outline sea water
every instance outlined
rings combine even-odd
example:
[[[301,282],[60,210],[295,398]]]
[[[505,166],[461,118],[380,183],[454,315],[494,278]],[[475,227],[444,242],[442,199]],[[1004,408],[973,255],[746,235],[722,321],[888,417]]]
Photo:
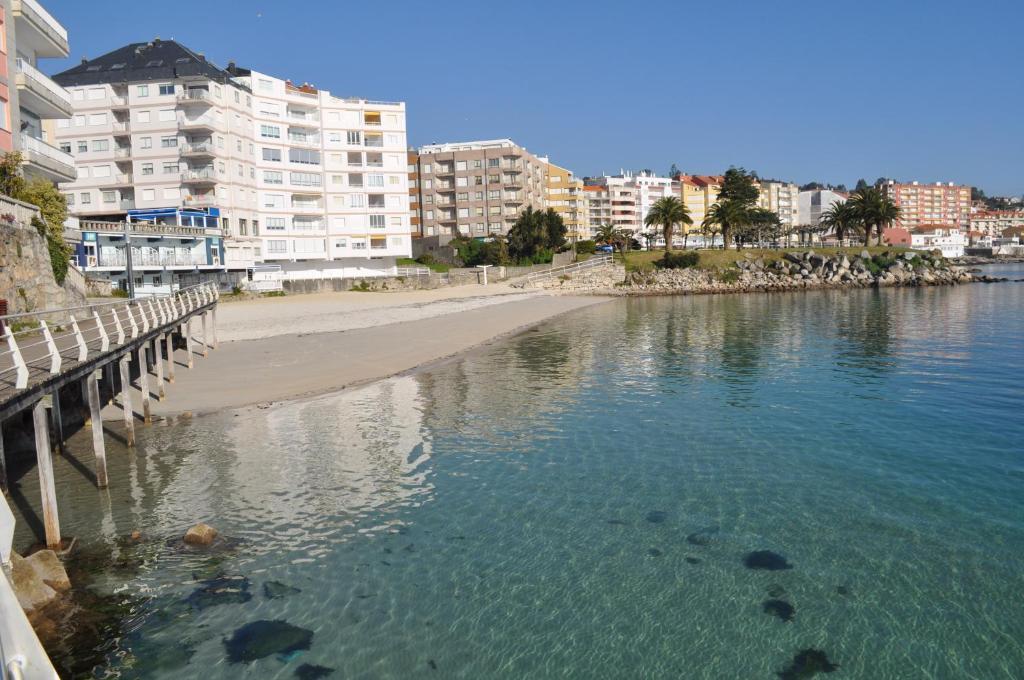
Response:
[[[77,467],[57,458],[63,531],[76,536],[94,574],[88,586],[112,611],[92,642],[57,650],[57,663],[71,676],[165,678],[755,678],[802,677],[798,654],[812,649],[837,678],[1020,678],[1024,670],[1024,284],[1007,283],[953,287],[620,300],[574,312],[461,358],[410,375],[323,397],[139,428],[135,452],[109,443],[110,492],[99,492],[87,481],[88,443],[83,438]],[[200,519],[214,525],[227,540],[209,551],[182,549],[181,533]],[[279,630],[260,640],[258,622],[281,622],[304,632],[283,641]],[[39,498],[30,474],[18,483],[22,498]],[[19,542],[31,542],[31,521],[22,521]]]

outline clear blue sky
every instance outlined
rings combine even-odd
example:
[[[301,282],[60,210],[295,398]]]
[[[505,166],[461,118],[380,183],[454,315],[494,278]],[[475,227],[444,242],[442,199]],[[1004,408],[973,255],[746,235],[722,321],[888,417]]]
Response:
[[[649,167],[663,174],[673,162],[686,172],[712,173],[737,164],[788,181],[847,183],[884,176],[925,181],[949,180],[979,186],[990,194],[1024,194],[1024,4],[1021,0],[844,2],[583,2],[416,2],[237,0],[177,0],[170,2],[111,0],[42,0],[70,31],[73,63],[134,41],[175,38],[223,67],[228,60],[281,77],[308,81],[339,95],[407,101],[410,144],[507,137],[583,176]],[[65,66],[50,60],[43,69],[54,73]]]

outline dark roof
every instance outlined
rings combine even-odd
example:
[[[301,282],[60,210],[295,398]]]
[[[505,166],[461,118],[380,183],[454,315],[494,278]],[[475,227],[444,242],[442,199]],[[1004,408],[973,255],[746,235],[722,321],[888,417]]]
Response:
[[[64,87],[100,84],[166,80],[185,77],[203,77],[222,82],[229,82],[231,74],[209,62],[201,55],[175,41],[154,40],[147,43],[132,43],[91,60],[84,60],[80,64],[52,77],[55,82]]]

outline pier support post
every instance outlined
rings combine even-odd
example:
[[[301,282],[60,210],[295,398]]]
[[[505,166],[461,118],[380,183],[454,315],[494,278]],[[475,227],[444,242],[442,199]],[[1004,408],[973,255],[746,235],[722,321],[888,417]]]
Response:
[[[168,377],[168,382],[172,384],[175,382],[174,353],[174,333],[173,327],[166,336],[167,371]],[[161,388],[161,400],[163,397],[163,388]]]
[[[212,344],[212,349],[217,349],[219,345],[217,337],[216,309],[216,307],[213,307],[210,311],[211,322]]]
[[[144,424],[149,425],[151,421],[150,394],[148,383],[148,370],[146,358],[146,354],[147,350],[146,345],[141,345],[137,351],[137,356],[139,368],[139,387],[141,395]]]
[[[207,316],[209,315],[209,311],[203,312],[201,319],[202,331],[201,341],[202,339],[202,351],[201,353],[204,358],[208,356],[208,347],[207,324]]]
[[[61,540],[56,495],[53,475],[52,454],[50,446],[46,408],[50,397],[43,397],[33,408],[33,419],[37,459],[37,465],[41,491],[46,543],[48,548],[57,549],[61,548]]]
[[[129,366],[130,354],[124,354],[120,360],[121,394],[122,406],[124,418],[126,442],[128,447],[133,447],[135,443],[134,425],[130,391],[131,387]]]
[[[156,371],[157,387],[157,396],[159,401],[163,400],[165,396],[164,383],[163,354],[163,346],[164,334],[160,334],[153,342],[153,352]]]
[[[3,436],[3,424],[0,420],[0,493],[6,493],[8,489],[8,481]]]
[[[106,488],[108,484],[104,436],[102,424],[101,409],[97,376],[97,372],[93,372],[85,379],[85,390],[88,396],[88,404],[92,426],[92,435],[96,464],[96,475],[98,488]]]
[[[50,419],[54,440],[52,443],[55,453],[64,453],[63,422],[60,401],[60,391],[58,387],[53,392],[51,396],[52,404],[50,411]]]
[[[114,362],[110,361],[104,367],[105,376],[103,377],[109,389],[110,394],[108,403],[113,403],[116,394],[114,390]]]
[[[183,326],[183,333],[186,338],[187,362],[187,367],[192,370],[193,366],[193,355],[192,332],[192,317],[190,317]]]

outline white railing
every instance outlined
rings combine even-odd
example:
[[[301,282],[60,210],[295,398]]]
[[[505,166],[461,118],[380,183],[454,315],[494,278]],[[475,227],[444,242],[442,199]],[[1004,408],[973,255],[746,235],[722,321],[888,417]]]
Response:
[[[181,153],[185,154],[188,153],[206,153],[213,154],[213,147],[212,143],[206,142],[200,142],[198,143],[194,143],[186,144],[181,147]]]
[[[15,60],[18,71],[24,75],[27,79],[35,82],[37,86],[45,90],[49,95],[63,103],[65,108],[71,109],[72,102],[70,93],[65,89],[59,86],[47,76],[27,61],[19,57]]]
[[[198,89],[189,90],[187,89],[177,94],[177,98],[179,101],[190,102],[206,102],[211,101],[211,97],[209,91]]]
[[[426,267],[396,267],[395,272],[395,276],[400,277],[429,276],[432,271]]]
[[[48,144],[42,140],[31,136],[25,133],[21,133],[21,144],[23,150],[38,154],[54,161],[73,167],[75,166],[74,158],[69,154],[59,149]]]
[[[600,268],[611,264],[613,260],[613,256],[609,254],[596,255],[584,261],[572,263],[565,265],[529,274],[523,279],[523,284],[528,285],[537,281],[549,278],[553,276],[565,275],[587,270]]]
[[[0,400],[10,395],[11,386],[16,391],[27,389],[31,374],[30,369],[47,371],[51,375],[57,375],[68,361],[85,362],[90,351],[102,353],[109,351],[112,345],[120,346],[153,329],[170,324],[198,309],[216,302],[219,296],[216,284],[209,282],[180,289],[169,294],[151,296],[144,299],[126,300],[91,304],[74,307],[13,314],[0,317],[6,349],[0,350]]]

